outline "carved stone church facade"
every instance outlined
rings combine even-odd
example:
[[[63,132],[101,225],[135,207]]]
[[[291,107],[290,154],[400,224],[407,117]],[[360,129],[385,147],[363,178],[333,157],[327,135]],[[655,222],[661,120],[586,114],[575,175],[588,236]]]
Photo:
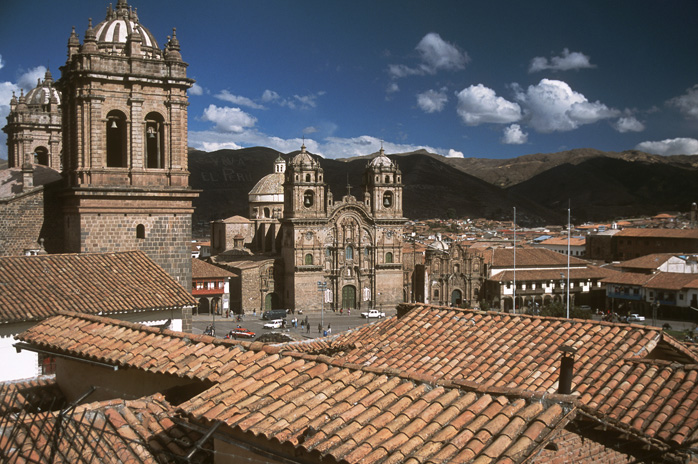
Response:
[[[363,185],[364,190],[363,201],[359,201],[349,193],[336,202],[323,179],[323,171],[318,161],[311,157],[303,147],[301,152],[293,158],[286,170],[286,179],[284,185],[284,215],[281,221],[282,249],[284,268],[284,300],[294,307],[317,307],[323,297],[325,306],[332,309],[364,309],[396,304],[402,301],[402,233],[405,220],[402,209],[402,175],[397,166],[382,152],[369,162],[364,174]]]
[[[215,263],[228,267],[240,276],[241,298],[231,300],[240,301],[240,306],[231,308],[237,312],[277,308],[344,310],[363,310],[393,306],[403,301],[403,271],[402,238],[404,222],[402,204],[403,192],[402,175],[397,165],[382,151],[368,163],[363,176],[363,198],[358,200],[349,192],[339,200],[335,200],[324,178],[324,173],[319,161],[308,153],[304,145],[288,164],[279,156],[274,165],[274,172],[260,180],[249,194],[251,220],[245,222],[236,217],[212,223],[212,249],[228,248],[210,260]],[[231,238],[239,237],[240,246],[230,247]]]

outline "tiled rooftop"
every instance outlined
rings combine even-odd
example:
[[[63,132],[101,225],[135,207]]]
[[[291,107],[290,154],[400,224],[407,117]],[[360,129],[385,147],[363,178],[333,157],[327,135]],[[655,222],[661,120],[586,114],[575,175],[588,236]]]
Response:
[[[517,268],[521,267],[530,266],[540,267],[543,266],[567,266],[568,256],[543,248],[518,248],[517,246],[515,259]],[[485,262],[495,268],[500,268],[513,267],[514,263],[514,252],[513,248],[494,248],[483,251]],[[571,266],[585,266],[587,262],[578,258],[573,257],[569,257]]]
[[[168,274],[140,251],[91,254],[67,254],[9,257],[0,257],[0,323],[40,320],[56,314],[61,310],[75,311],[91,314],[109,314],[127,311],[144,311],[157,309],[178,308],[197,304],[192,296]],[[145,274],[149,279],[142,279]]]
[[[60,428],[56,435],[55,425],[58,419],[58,411],[40,414],[22,414],[16,420],[6,415],[0,417],[1,454],[4,463],[21,464],[32,462],[81,463],[96,462],[110,464],[172,463],[177,462],[203,463],[208,455],[205,450],[196,450],[194,445],[202,437],[201,433],[177,425],[171,418],[174,414],[172,407],[161,394],[129,401],[119,399],[81,405],[63,415]],[[192,460],[185,460],[189,452],[193,452]],[[202,448],[210,448],[210,443],[206,443]]]
[[[117,366],[135,368],[154,373],[168,374],[180,377],[203,380],[218,381],[220,374],[228,370],[223,368],[233,357],[237,360],[243,359],[253,353],[240,346],[249,346],[250,342],[235,341],[219,339],[204,335],[196,335],[94,316],[66,312],[46,320],[15,337],[21,341],[27,341],[36,346],[70,355],[85,357],[92,360]],[[255,343],[261,349],[262,343]]]
[[[624,261],[618,264],[618,267],[629,269],[638,269],[653,270],[657,269],[672,257],[678,255],[675,253],[655,253]]]
[[[698,229],[669,229],[663,228],[659,229],[639,228],[625,228],[617,233],[615,237],[631,237],[642,238],[646,237],[659,238],[670,238],[693,239],[698,239]]]
[[[567,269],[548,269],[530,270],[522,269],[516,271],[515,277],[518,282],[527,281],[549,281],[560,282],[562,272],[567,278]],[[582,280],[593,279],[602,279],[615,274],[619,274],[619,272],[600,267],[590,266],[585,267],[571,267],[569,274],[570,279]],[[488,280],[506,282],[514,280],[514,274],[513,270],[508,270],[494,275]]]
[[[199,259],[192,258],[192,279],[220,278],[231,277],[235,277],[235,274]]]
[[[551,393],[557,391],[561,353],[559,348],[566,346],[576,349],[572,394],[577,395],[582,405],[604,412],[614,411],[615,416],[640,414],[646,422],[644,426],[634,422],[637,429],[654,437],[661,431],[646,424],[657,421],[665,424],[664,435],[679,443],[684,441],[684,434],[676,424],[692,424],[692,439],[698,439],[698,402],[693,401],[698,395],[694,364],[698,364],[696,353],[657,328],[616,323],[481,312],[418,305],[401,318],[391,318],[316,342],[294,344],[293,349],[317,353],[330,352],[346,362],[383,369],[397,369],[436,379],[462,380],[484,386],[514,388]],[[639,393],[632,403],[627,401],[628,388]],[[687,379],[679,386],[676,382],[681,374]],[[651,386],[656,385],[656,394],[649,394]],[[659,360],[653,362],[638,362],[647,358]],[[682,368],[671,368],[672,361]]]
[[[518,394],[506,390],[478,391],[474,386],[455,382],[432,383],[427,377],[405,375],[397,371],[368,368],[325,357],[281,353],[251,364],[237,375],[182,405],[181,410],[192,417],[221,421],[237,431],[292,445],[308,454],[334,458],[336,462],[356,463],[447,462],[472,462],[476,458],[501,462],[521,462],[542,447],[558,427],[564,426],[574,415],[576,408],[568,396],[554,395],[544,398],[539,394]]]
[[[63,313],[39,324],[16,338],[47,350],[156,373],[210,381],[215,385],[178,407],[192,421],[223,421],[235,434],[252,434],[306,453],[349,463],[398,462],[480,462],[475,460],[519,463],[535,455],[551,436],[579,413],[652,442],[688,446],[698,438],[698,354],[656,328],[626,324],[513,315],[419,305],[399,307],[400,318],[394,317],[329,338],[276,346],[212,339],[85,315]],[[556,395],[562,345],[576,349],[572,395]]]

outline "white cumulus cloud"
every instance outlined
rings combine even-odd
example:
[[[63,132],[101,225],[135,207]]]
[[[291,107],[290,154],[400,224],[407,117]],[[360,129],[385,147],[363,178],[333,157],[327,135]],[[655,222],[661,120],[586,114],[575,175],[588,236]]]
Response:
[[[634,132],[641,132],[645,130],[644,124],[631,115],[627,117],[622,117],[618,119],[615,124],[613,124],[614,129],[621,133]]]
[[[196,83],[195,82],[189,90],[188,88],[188,94],[191,96],[199,96],[203,95],[204,91],[203,87]]]
[[[564,71],[577,69],[594,68],[596,65],[590,64],[590,57],[580,52],[570,52],[566,47],[562,52],[561,56],[554,56],[549,59],[542,57],[534,57],[531,61],[529,68],[529,73],[537,72],[546,70],[559,71]]]
[[[206,151],[213,151],[224,148],[234,149],[243,147],[262,146],[271,148],[286,153],[300,149],[301,145],[305,144],[308,151],[326,158],[344,158],[377,153],[382,145],[387,153],[399,153],[410,152],[422,149],[438,154],[456,156],[457,152],[430,146],[392,143],[377,137],[367,135],[347,138],[335,137],[327,137],[321,140],[296,138],[286,139],[262,133],[254,129],[247,129],[240,132],[219,132],[214,130],[202,131],[189,131],[189,146]]]
[[[525,91],[515,85],[516,93],[516,99],[524,108],[528,124],[537,131],[543,133],[570,131],[575,129],[582,125],[591,124],[600,120],[616,117],[621,113],[617,110],[610,108],[600,102],[589,102],[585,96],[580,93],[573,91],[567,83],[557,80],[543,79],[536,85],[531,85]]]
[[[283,97],[275,91],[267,89],[263,92],[261,100],[265,103],[273,103],[280,106],[292,109],[308,109],[316,107],[318,98],[325,95],[326,91],[319,91],[315,93],[307,95],[294,95],[290,98]]]
[[[30,90],[36,87],[39,80],[43,80],[45,76],[46,70],[47,70],[45,66],[38,66],[24,72],[19,78],[17,83],[20,88],[23,89],[25,94]]]
[[[453,149],[449,149],[447,154],[446,157],[451,158],[464,158],[464,154],[461,152]]]
[[[527,142],[528,134],[522,131],[521,126],[517,124],[513,124],[508,127],[504,129],[503,134],[501,141],[505,144],[523,144]]]
[[[244,106],[255,109],[264,109],[264,106],[258,104],[249,98],[232,94],[228,90],[224,90],[214,96],[221,100],[237,105]]]
[[[428,113],[439,112],[443,110],[448,99],[444,89],[437,91],[431,89],[423,93],[417,95],[417,103],[420,109]]]
[[[415,48],[418,53],[421,62],[415,66],[411,67],[404,64],[391,64],[388,68],[388,72],[392,78],[400,78],[415,75],[432,75],[441,70],[457,70],[464,69],[466,64],[471,60],[466,52],[460,50],[457,46],[442,39],[438,33],[432,32],[425,35],[420,41]]]
[[[678,108],[681,113],[688,118],[697,119],[698,117],[698,85],[688,89],[685,94],[671,99],[667,102],[669,105]]]
[[[238,108],[225,107],[221,107],[211,104],[203,112],[202,120],[215,123],[215,131],[238,133],[243,132],[246,128],[255,126],[257,119]]]
[[[474,85],[462,90],[456,94],[458,100],[457,111],[462,120],[468,125],[473,126],[485,123],[498,123],[505,124],[517,121],[522,118],[521,108],[517,103],[509,101],[496,95],[495,91],[480,84]]]
[[[698,154],[698,140],[691,138],[676,138],[672,139],[667,139],[660,141],[648,141],[637,144],[635,149],[649,153],[661,155],[671,155],[684,154],[691,155]]]

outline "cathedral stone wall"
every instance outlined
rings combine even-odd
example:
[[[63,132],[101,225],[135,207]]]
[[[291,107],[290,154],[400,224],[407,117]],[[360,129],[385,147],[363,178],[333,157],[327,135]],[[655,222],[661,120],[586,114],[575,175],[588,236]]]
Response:
[[[144,251],[150,258],[178,281],[185,288],[191,291],[191,253],[189,244],[191,239],[191,215],[111,214],[99,214],[85,214],[81,216],[79,238],[81,245],[81,252],[116,252],[134,250]],[[143,226],[143,238],[139,238],[138,231],[139,225]],[[72,228],[73,235],[76,229]]]
[[[36,249],[44,221],[44,188],[37,188],[32,191],[9,198],[0,200],[0,256],[15,256],[22,255],[25,249]]]

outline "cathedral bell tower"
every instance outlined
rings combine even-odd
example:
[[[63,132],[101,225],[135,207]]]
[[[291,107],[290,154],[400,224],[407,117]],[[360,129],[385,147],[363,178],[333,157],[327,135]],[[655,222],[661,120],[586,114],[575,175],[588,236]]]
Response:
[[[109,252],[141,249],[186,288],[191,288],[191,266],[189,245],[191,237],[192,200],[199,195],[189,187],[187,140],[187,90],[195,82],[186,75],[187,64],[182,61],[176,30],[167,40],[164,49],[160,49],[153,35],[141,23],[136,13],[125,0],[118,0],[116,8],[108,7],[105,20],[93,28],[91,18],[81,45],[74,28],[68,42],[68,58],[58,84],[63,96],[62,108],[64,161],[62,170],[69,186],[63,194],[65,250],[69,252]]]
[[[323,171],[318,161],[313,158],[306,150],[306,145],[302,145],[300,153],[293,158],[285,172],[284,193],[284,218],[317,218],[325,216],[326,206],[326,186]]]
[[[43,81],[39,80],[36,87],[24,95],[23,91],[18,100],[14,93],[10,103],[10,112],[7,118],[7,125],[2,129],[7,135],[8,157],[8,167],[21,167],[26,154],[33,154],[33,163],[47,166],[59,171],[61,166],[62,137],[61,114],[61,96],[55,86],[51,73],[47,70]]]
[[[402,174],[396,164],[385,155],[383,148],[381,148],[378,156],[372,159],[368,164],[364,174],[364,202],[371,212],[374,218],[379,219],[401,218],[403,216],[402,203]]]

